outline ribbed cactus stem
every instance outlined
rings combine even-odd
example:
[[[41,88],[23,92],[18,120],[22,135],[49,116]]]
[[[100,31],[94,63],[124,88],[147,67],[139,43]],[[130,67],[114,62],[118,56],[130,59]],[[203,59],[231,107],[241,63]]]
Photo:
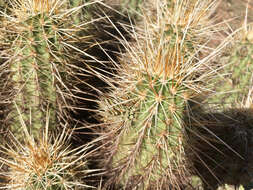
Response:
[[[182,135],[181,130],[180,118],[182,114],[182,110],[184,103],[184,99],[182,98],[183,90],[176,86],[177,84],[172,80],[163,80],[159,77],[144,75],[142,80],[136,85],[136,89],[129,93],[127,97],[132,100],[133,100],[131,104],[127,104],[121,107],[124,111],[130,109],[125,115],[126,119],[129,123],[129,127],[121,138],[119,146],[119,151],[114,160],[115,164],[122,159],[128,151],[136,151],[136,156],[137,156],[134,168],[132,170],[132,175],[143,175],[143,169],[151,164],[155,164],[155,162],[160,162],[156,169],[149,167],[153,170],[149,180],[154,182],[160,179],[164,174],[163,170],[170,165],[170,161],[176,158],[180,143]],[[173,90],[175,94],[172,93]]]
[[[157,0],[157,20],[149,17],[144,17],[145,28],[142,32],[136,34],[137,45],[126,43],[129,48],[127,54],[122,56],[122,67],[119,67],[119,74],[111,81],[111,85],[117,83],[110,93],[100,103],[101,112],[106,126],[106,135],[113,144],[109,149],[112,159],[112,170],[117,172],[112,178],[126,189],[164,189],[168,188],[175,189],[180,189],[189,183],[189,179],[188,172],[185,165],[184,144],[184,134],[185,130],[182,119],[187,102],[197,91],[201,91],[200,86],[198,68],[201,72],[202,63],[198,61],[198,57],[199,47],[195,45],[205,38],[200,38],[196,33],[195,28],[201,28],[200,23],[207,24],[205,14],[199,7],[206,7],[209,1],[192,3],[192,1],[177,0],[175,4],[171,4],[166,0]],[[204,71],[208,73],[209,69]]]
[[[223,68],[220,73],[223,73],[222,77],[218,77],[214,80],[216,81],[215,86],[215,96],[211,97],[208,101],[209,103],[217,105],[222,105],[226,109],[234,107],[236,105],[240,107],[246,107],[242,104],[244,104],[246,100],[245,98],[248,94],[249,90],[253,87],[252,86],[253,59],[252,55],[253,51],[253,43],[247,38],[247,34],[245,34],[245,31],[241,31],[235,38],[232,46],[230,50],[226,50],[231,52],[222,56],[221,61],[225,62]]]
[[[21,111],[24,120],[34,135],[43,127],[45,121],[43,121],[46,117],[46,111],[49,107],[51,113],[50,126],[54,126],[55,122],[55,110],[54,112],[56,97],[56,90],[54,84],[54,70],[52,62],[54,59],[52,56],[50,47],[52,42],[57,48],[57,38],[52,34],[54,34],[52,22],[45,14],[39,14],[28,19],[21,24],[23,31],[20,31],[20,34],[14,45],[15,51],[17,58],[10,66],[13,73],[12,78],[15,84],[14,87],[17,92],[16,96],[13,101],[15,102]],[[12,111],[11,116],[13,119],[12,129],[15,133],[20,127],[20,123],[17,116],[17,111]]]
[[[0,12],[3,20],[0,25],[3,26],[1,38],[0,57],[0,75],[4,79],[0,83],[1,88],[6,89],[7,93],[1,91],[1,110],[4,114],[0,113],[2,128],[9,127],[15,140],[8,141],[1,148],[7,157],[0,157],[0,162],[8,167],[8,172],[5,173],[7,183],[0,185],[6,189],[35,190],[85,189],[93,187],[86,185],[85,178],[86,174],[91,171],[87,169],[86,160],[86,152],[92,148],[85,145],[73,149],[69,143],[72,131],[68,129],[75,126],[82,121],[77,121],[70,116],[75,111],[73,107],[78,103],[81,98],[77,93],[82,93],[78,87],[87,84],[78,78],[86,67],[84,58],[79,55],[88,55],[77,47],[76,43],[85,46],[89,37],[78,36],[82,31],[85,36],[82,26],[86,24],[78,19],[80,7],[69,8],[70,4],[69,0],[18,0],[16,1],[9,1],[10,5],[6,13]],[[63,130],[59,135],[54,135],[55,128]]]
[[[177,184],[176,175],[179,175],[183,161],[184,163],[182,146],[183,142],[183,126],[181,122],[181,118],[183,113],[185,103],[187,99],[187,87],[181,84],[180,77],[173,76],[173,72],[176,76],[178,71],[177,66],[172,63],[161,67],[152,64],[146,67],[153,72],[150,73],[144,70],[135,72],[135,69],[131,70],[134,66],[130,65],[126,71],[131,77],[126,80],[134,82],[127,83],[114,92],[101,103],[101,106],[104,110],[105,123],[111,123],[110,130],[115,132],[116,137],[115,144],[116,142],[117,151],[113,158],[112,163],[114,167],[119,169],[122,178],[121,182],[128,188],[133,188],[132,184],[140,182],[143,188],[151,188],[156,186],[158,181],[162,181],[161,185],[169,184],[179,188],[179,184]],[[158,64],[169,63],[163,60],[170,60],[163,57],[156,56]],[[166,55],[165,51],[162,56]],[[183,174],[181,177],[184,178]]]

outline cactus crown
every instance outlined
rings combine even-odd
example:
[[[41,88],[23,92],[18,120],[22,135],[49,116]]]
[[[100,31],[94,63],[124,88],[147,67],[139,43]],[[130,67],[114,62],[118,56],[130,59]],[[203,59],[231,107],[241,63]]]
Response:
[[[38,140],[34,139],[28,131],[21,114],[19,116],[20,123],[22,127],[23,137],[23,141],[21,142],[13,136],[9,144],[1,147],[3,152],[6,156],[0,158],[1,163],[8,166],[10,170],[0,173],[5,176],[7,183],[3,186],[8,189],[31,190],[64,190],[89,187],[91,187],[83,182],[83,180],[90,170],[88,170],[86,165],[87,149],[90,148],[89,145],[84,145],[72,150],[69,144],[68,146],[69,139],[71,135],[70,131],[64,129],[61,134],[60,134],[55,137],[49,134],[49,112],[47,118],[47,122],[40,139]]]
[[[14,14],[16,18],[16,20],[20,21],[24,20],[23,21],[30,17],[34,16],[38,14],[47,14],[50,16],[57,14],[62,8],[62,6],[66,5],[66,0],[61,1],[57,0],[16,0],[12,2],[10,2],[10,3]]]

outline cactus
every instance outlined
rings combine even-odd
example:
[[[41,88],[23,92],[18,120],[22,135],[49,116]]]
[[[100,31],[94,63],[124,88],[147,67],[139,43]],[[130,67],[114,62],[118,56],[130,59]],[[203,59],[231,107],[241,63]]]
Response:
[[[40,140],[36,140],[30,135],[19,110],[19,118],[22,129],[23,138],[22,142],[19,141],[13,136],[6,146],[1,146],[2,152],[5,156],[0,157],[1,164],[9,167],[8,171],[1,172],[6,182],[1,184],[1,188],[7,189],[30,190],[54,190],[85,189],[96,188],[90,186],[85,183],[85,179],[92,170],[87,169],[87,152],[91,145],[84,145],[72,150],[69,141],[71,134],[64,128],[61,134],[54,136],[49,133],[49,120],[48,113],[46,120],[46,125],[43,130]]]
[[[252,142],[252,74],[253,70],[252,65],[252,50],[253,50],[251,25],[240,28],[232,37],[228,53],[224,53],[219,60],[222,62],[222,68],[216,78],[214,78],[215,84],[214,93],[210,97],[206,98],[204,103],[197,105],[194,103],[190,106],[192,114],[187,115],[185,121],[187,126],[187,130],[189,145],[186,149],[189,160],[193,163],[194,173],[202,179],[204,190],[216,190],[220,186],[225,184],[237,186],[244,185],[245,188],[250,185],[253,179],[251,176],[252,170],[251,164],[252,152],[251,150]]]
[[[105,5],[99,1],[91,1],[84,4],[80,1],[38,0],[22,0],[18,1],[5,1],[10,5],[6,12],[1,12],[0,33],[0,115],[1,129],[5,135],[9,129],[20,142],[25,143],[22,134],[22,127],[18,116],[21,115],[25,125],[28,128],[29,134],[35,141],[39,141],[41,132],[45,128],[44,124],[48,118],[48,123],[49,131],[59,129],[62,133],[62,128],[78,128],[75,133],[84,133],[89,135],[79,135],[78,138],[71,138],[72,148],[91,140],[96,134],[91,133],[93,129],[86,127],[88,122],[93,124],[98,122],[91,116],[96,106],[96,100],[98,93],[103,91],[104,85],[103,77],[115,69],[110,65],[106,64],[111,58],[115,58],[115,52],[119,51],[119,43],[110,37],[116,31],[120,30],[124,33],[123,29],[117,22],[122,21],[122,16],[110,7],[103,6]],[[30,144],[26,144],[28,151],[23,153],[29,154],[31,161],[34,154],[30,148]],[[43,142],[40,144],[34,144],[34,149],[44,145],[42,144],[50,142]],[[112,22],[121,27],[116,30],[111,25]],[[110,20],[105,18],[105,14],[110,11]],[[1,137],[1,142],[7,139]],[[49,116],[45,116],[48,111]],[[90,167],[92,164],[86,164]],[[34,189],[33,185],[30,189]]]
[[[59,136],[55,139],[49,139],[47,132],[60,129],[62,133],[66,133],[65,128],[73,127],[80,121],[75,121],[71,116],[75,106],[81,97],[75,95],[75,91],[80,92],[78,86],[86,83],[78,78],[82,71],[86,63],[80,55],[86,55],[84,51],[79,49],[75,44],[86,44],[90,36],[85,37],[77,35],[83,34],[84,29],[83,24],[82,17],[78,20],[81,7],[75,8],[70,8],[69,1],[47,0],[21,0],[19,1],[6,1],[8,9],[1,11],[0,36],[0,89],[0,110],[1,132],[6,135],[1,139],[1,143],[6,144],[2,148],[7,157],[1,157],[0,161],[8,167],[8,172],[3,173],[7,178],[8,183],[2,188],[13,189],[43,189],[47,190],[52,189],[74,189],[78,188],[82,189],[90,187],[84,181],[84,176],[91,170],[87,169],[88,166],[84,160],[86,156],[87,147],[81,146],[75,149],[65,146],[66,140],[72,136],[68,134]],[[9,129],[16,139],[13,144],[4,142],[4,140],[8,140],[7,136]],[[45,130],[45,122],[47,128],[42,139],[40,137],[41,132]],[[21,133],[25,132],[25,138]],[[92,22],[90,19],[86,22]]]
[[[81,26],[83,23],[77,25],[73,15],[75,15],[76,9],[69,9],[69,2],[65,0],[61,2],[54,0],[51,1],[47,0],[40,1],[34,0],[19,0],[21,1],[7,2],[12,6],[8,9],[8,13],[2,13],[3,17],[1,36],[7,46],[0,52],[4,60],[1,66],[1,73],[5,74],[5,79],[3,83],[3,91],[12,89],[11,96],[7,97],[5,95],[9,107],[11,107],[4,125],[10,126],[11,131],[17,135],[19,134],[20,124],[17,118],[17,113],[13,106],[15,102],[21,111],[22,116],[32,135],[36,135],[40,129],[42,129],[45,122],[45,110],[50,109],[50,128],[54,129],[58,126],[62,126],[69,125],[69,116],[67,110],[72,108],[77,99],[70,88],[74,89],[76,85],[80,83],[76,76],[82,68],[74,63],[81,60],[80,54],[86,54],[73,45],[78,41],[79,45],[85,39],[76,35],[84,29]],[[6,75],[7,71],[10,74]]]
[[[198,56],[200,49],[196,44],[204,41],[196,31],[209,24],[208,18],[210,5],[210,1],[195,2],[184,0],[178,0],[174,5],[170,4],[166,1],[157,1],[158,8],[157,13],[158,17],[155,21],[149,17],[145,17],[144,23],[144,30],[139,33],[134,33],[136,46],[132,43],[126,45],[128,48],[128,53],[122,57],[121,65],[119,68],[119,74],[109,81],[111,85],[111,92],[101,99],[100,106],[99,117],[102,117],[104,122],[105,144],[113,143],[104,148],[108,150],[107,154],[112,165],[109,171],[113,174],[109,182],[115,181],[123,186],[124,189],[164,189],[169,187],[175,189],[183,188],[189,181],[184,158],[183,143],[184,130],[182,119],[185,105],[188,99],[201,91],[200,72],[203,65]],[[205,77],[211,71],[206,69],[201,77]],[[144,40],[139,37],[144,35]]]
[[[208,100],[208,104],[222,105],[222,108],[217,109],[225,109],[230,108],[235,106],[235,104],[238,106],[243,106],[244,99],[247,94],[252,86],[252,73],[253,69],[252,65],[253,59],[251,55],[253,51],[252,31],[251,26],[247,26],[245,31],[245,27],[241,27],[238,31],[233,38],[233,43],[232,41],[230,47],[225,51],[230,53],[223,53],[219,61],[223,62],[223,68],[219,71],[220,75],[215,79],[215,86],[214,90],[215,94],[212,98],[212,95]]]
[[[205,56],[209,49],[205,47],[213,32],[209,18],[215,6],[215,1],[207,0],[159,0],[152,2],[151,9],[141,16],[141,10],[146,8],[146,2],[141,0],[120,0],[121,8],[125,6],[130,7],[130,17],[143,18],[144,26],[138,21],[138,28],[134,26],[129,27],[118,19],[114,22],[114,16],[120,12],[105,4],[114,1],[42,0],[0,1],[0,118],[1,132],[11,131],[15,137],[13,144],[7,143],[2,148],[6,157],[1,157],[0,162],[9,167],[8,171],[0,173],[7,177],[3,189],[43,189],[47,190],[66,189],[82,189],[91,188],[84,180],[91,164],[86,163],[86,152],[91,147],[85,146],[70,150],[65,145],[68,135],[64,136],[66,128],[76,126],[79,132],[86,133],[81,139],[87,141],[101,133],[97,140],[103,142],[102,156],[109,178],[104,184],[105,188],[116,184],[116,189],[186,189],[192,187],[192,174],[200,177],[203,181],[204,190],[215,189],[222,183],[250,186],[251,177],[247,174],[241,175],[239,171],[251,172],[250,162],[251,152],[247,150],[251,145],[251,110],[242,106],[237,109],[230,109],[235,104],[245,104],[244,96],[252,86],[251,54],[253,50],[251,31],[246,31],[245,38],[237,44],[235,50],[225,60],[229,63],[218,68],[228,75],[214,78],[216,85],[214,89],[215,95],[207,100],[209,105],[213,103],[218,106],[224,105],[218,112],[207,113],[206,109],[195,109],[192,105],[203,103],[194,97],[205,93],[214,72],[209,61],[217,52]],[[64,132],[54,140],[48,137],[48,131],[61,128]],[[119,53],[118,45],[123,49],[119,64],[115,55]],[[228,167],[230,176],[224,174],[224,167]],[[95,124],[88,127],[82,126],[85,122]],[[97,3],[102,6],[85,8]],[[235,91],[224,96],[224,91]],[[98,129],[100,133],[94,133],[94,126]],[[116,43],[112,36],[119,40],[120,44]],[[252,107],[249,97],[247,106]],[[133,41],[129,42],[129,35],[132,35]],[[125,29],[130,30],[129,34],[125,34]],[[97,119],[92,115],[97,111]],[[236,161],[235,165],[230,165],[232,161]],[[239,116],[238,120],[230,119]],[[103,32],[103,38],[98,37]],[[98,158],[93,155],[94,160]]]

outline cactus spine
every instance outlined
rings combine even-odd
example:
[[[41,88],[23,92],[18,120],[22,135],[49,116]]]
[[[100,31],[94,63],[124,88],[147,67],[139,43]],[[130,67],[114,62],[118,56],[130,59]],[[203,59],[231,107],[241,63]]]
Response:
[[[196,170],[196,175],[200,176],[203,182],[204,190],[216,190],[220,186],[224,184],[238,186],[243,185],[246,187],[252,180],[251,174],[252,170],[251,166],[252,154],[251,148],[252,144],[252,81],[252,74],[253,70],[252,63],[253,60],[251,55],[253,50],[252,39],[252,31],[251,26],[245,26],[238,30],[230,41],[231,46],[226,51],[230,53],[223,54],[220,59],[222,67],[217,77],[213,79],[215,82],[214,94],[205,100],[206,102],[200,107],[196,106],[186,120],[188,127],[192,131],[188,131],[189,137],[189,143],[192,146],[188,152],[188,156],[192,162]],[[194,133],[189,132],[194,131]]]
[[[1,129],[8,131],[4,127],[9,127],[10,131],[14,134],[16,143],[6,145],[7,147],[2,147],[5,151],[7,158],[1,158],[1,162],[9,167],[7,184],[4,184],[4,188],[11,189],[15,188],[24,190],[39,189],[43,190],[72,189],[89,187],[83,181],[83,174],[88,172],[84,159],[86,158],[85,154],[86,148],[82,146],[80,148],[71,150],[65,144],[70,137],[69,133],[58,136],[54,141],[48,137],[48,131],[52,131],[57,128],[68,129],[73,122],[69,112],[73,111],[73,107],[80,97],[73,95],[73,89],[80,90],[76,86],[85,83],[80,81],[76,75],[80,74],[85,63],[79,54],[86,54],[75,46],[76,41],[80,44],[90,37],[85,38],[77,36],[83,29],[84,23],[77,19],[75,13],[82,7],[69,9],[69,1],[65,0],[18,0],[16,1],[8,1],[9,7],[6,12],[1,12],[1,25],[0,74],[1,77],[0,108],[4,112],[0,114],[1,122]],[[75,64],[77,59],[79,65]],[[42,132],[44,132],[41,139]]]
[[[14,74],[12,78],[15,83],[15,87],[17,94],[14,100],[22,111],[22,116],[25,121],[29,121],[29,117],[34,128],[30,129],[34,132],[42,128],[43,124],[42,119],[45,118],[45,108],[48,106],[52,115],[54,112],[56,97],[56,92],[54,89],[54,76],[52,75],[54,68],[50,62],[53,61],[49,51],[51,51],[48,43],[53,43],[57,48],[56,40],[51,27],[52,23],[48,17],[42,13],[32,17],[25,21],[22,25],[23,31],[19,33],[20,38],[18,38],[13,47],[14,51],[18,53],[18,57],[15,62],[10,68]],[[20,123],[16,116],[17,112],[12,112],[10,116],[13,119],[12,132],[20,128]],[[55,124],[53,120],[50,121],[50,126],[54,126]],[[51,117],[55,119],[55,116]]]
[[[223,62],[223,68],[220,72],[222,77],[218,77],[214,80],[216,80],[215,96],[208,99],[208,104],[214,103],[214,105],[223,105],[221,109],[225,109],[233,107],[234,109],[235,104],[240,107],[244,107],[245,108],[251,106],[249,105],[245,106],[246,101],[245,97],[250,97],[249,91],[252,87],[252,73],[253,69],[252,65],[253,59],[251,55],[253,51],[252,32],[251,26],[247,26],[245,27],[241,27],[239,31],[233,36],[233,42],[231,42],[231,47],[226,50],[232,53],[226,53],[219,59]]]
[[[46,111],[49,110],[50,114],[50,127],[54,128],[60,124],[64,126],[69,123],[66,109],[70,107],[67,100],[72,100],[70,91],[68,85],[73,84],[74,74],[73,66],[70,65],[70,60],[74,61],[74,55],[70,56],[69,53],[74,50],[70,48],[71,42],[75,41],[77,31],[82,30],[78,25],[74,25],[71,15],[73,10],[68,10],[68,1],[46,0],[41,1],[33,0],[22,0],[9,3],[11,7],[8,11],[8,15],[4,14],[3,24],[5,28],[3,36],[4,40],[9,47],[2,51],[4,55],[10,55],[5,63],[3,63],[4,70],[10,70],[9,78],[5,81],[11,80],[11,88],[13,88],[12,98],[8,97],[11,102],[12,111],[9,113],[7,121],[11,127],[11,131],[17,135],[19,134],[20,124],[17,111],[13,105],[16,104],[22,115],[22,117],[32,134],[36,136],[45,123]]]
[[[178,189],[187,184],[187,173],[184,161],[183,139],[184,131],[182,120],[181,120],[186,102],[190,98],[196,93],[201,90],[197,75],[203,64],[197,60],[199,49],[195,44],[196,42],[200,43],[201,35],[197,35],[196,31],[209,24],[208,17],[208,11],[209,1],[195,2],[184,0],[179,0],[174,4],[170,4],[166,1],[157,1],[157,20],[153,20],[145,16],[144,25],[144,29],[141,34],[137,33],[136,36],[144,36],[144,41],[137,37],[136,47],[132,44],[128,44],[128,53],[122,59],[122,66],[119,70],[119,75],[113,78],[111,92],[101,100],[100,107],[100,115],[104,118],[106,136],[113,144],[109,148],[109,155],[112,161],[112,171],[115,172],[113,176],[117,183],[121,183],[124,189],[138,188],[142,189],[161,189],[170,187],[174,189]]]
[[[11,139],[6,147],[2,147],[4,151],[2,152],[8,156],[7,158],[0,157],[0,162],[10,168],[7,172],[1,172],[1,175],[4,175],[8,183],[3,185],[5,189],[32,190],[59,190],[80,189],[93,188],[86,184],[84,178],[92,171],[87,169],[87,165],[85,160],[87,157],[87,150],[91,147],[88,145],[84,145],[72,150],[68,144],[69,138],[69,132],[63,130],[61,134],[55,137],[48,134],[49,123],[48,119],[44,129],[43,134],[39,140],[33,138],[28,132],[21,115],[19,115],[22,124],[22,130],[24,133],[23,140],[25,143],[21,142],[16,139]]]

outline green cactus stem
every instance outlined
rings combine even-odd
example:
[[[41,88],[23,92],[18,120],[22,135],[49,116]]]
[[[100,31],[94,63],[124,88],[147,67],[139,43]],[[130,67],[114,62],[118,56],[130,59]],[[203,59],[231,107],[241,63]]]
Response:
[[[115,69],[109,60],[114,59],[121,46],[115,39],[112,39],[112,35],[119,36],[118,31],[112,25],[112,21],[117,27],[121,27],[119,30],[126,33],[123,26],[118,22],[123,20],[122,16],[117,11],[113,11],[101,3],[99,6],[87,6],[95,4],[100,1],[91,1],[82,5],[79,10],[68,0],[59,1],[59,0],[22,0],[18,1],[9,1],[10,6],[7,13],[1,12],[4,21],[0,23],[1,28],[0,31],[0,74],[1,78],[0,83],[0,118],[1,134],[6,134],[9,129],[20,142],[25,146],[29,146],[23,136],[22,125],[25,125],[31,137],[35,139],[34,141],[39,142],[41,133],[45,127],[45,123],[48,122],[49,130],[68,128],[78,128],[79,137],[71,139],[72,145],[79,148],[80,144],[91,140],[94,136],[92,127],[86,127],[88,122],[93,124],[98,122],[93,117],[96,107],[98,92],[103,92],[105,83],[103,79],[114,74],[110,72]],[[28,150],[21,151],[19,157],[25,154],[30,155],[30,160],[34,155],[28,147]],[[37,175],[39,184],[44,182]],[[98,174],[99,180],[92,181],[93,185],[101,179]],[[30,183],[30,179],[26,182],[27,177],[21,182]],[[9,155],[10,160],[19,161]],[[9,179],[15,181],[13,173]],[[61,175],[61,169],[57,168],[58,174]],[[43,146],[35,143],[36,148]],[[1,142],[5,140],[7,134],[5,138],[1,138]],[[125,22],[129,19],[124,16]],[[71,176],[67,176],[71,182]],[[22,122],[18,119],[22,117]],[[107,14],[111,14],[106,18]],[[106,65],[109,61],[110,65]],[[23,162],[18,164],[26,164]],[[29,171],[26,175],[30,175]],[[30,189],[34,189],[33,185]]]
[[[117,153],[113,158],[113,162],[114,166],[121,171],[127,172],[125,167],[129,167],[129,174],[124,176],[121,182],[125,183],[125,186],[134,188],[130,184],[143,178],[148,181],[142,181],[144,188],[151,188],[151,184],[161,180],[164,181],[169,177],[168,171],[175,173],[179,170],[183,161],[180,155],[183,151],[180,146],[183,144],[182,135],[182,123],[180,123],[183,108],[185,101],[183,97],[186,88],[177,85],[173,80],[167,80],[161,81],[159,77],[150,76],[143,74],[143,80],[139,81],[135,88],[131,91],[123,96],[120,94],[113,94],[128,103],[124,104],[121,102],[111,102],[107,107],[113,107],[113,111],[107,108],[106,111],[109,111],[107,118],[110,118],[104,122],[115,122],[109,120],[114,117],[115,121],[122,121],[123,123],[118,124],[118,122],[111,126],[116,133],[120,133],[116,141],[117,145]],[[171,93],[172,89],[176,94]]]
[[[137,37],[136,44],[130,43],[125,44],[129,48],[127,54],[122,56],[122,67],[119,67],[119,74],[109,81],[112,87],[111,92],[102,99],[100,103],[100,115],[103,119],[105,125],[104,130],[106,142],[112,142],[107,151],[110,163],[111,161],[110,171],[112,175],[108,183],[115,182],[122,185],[123,189],[161,189],[166,188],[179,189],[185,187],[189,182],[189,178],[186,165],[183,146],[184,142],[184,127],[182,121],[183,112],[188,99],[189,99],[201,90],[201,85],[198,79],[202,65],[198,60],[199,47],[195,45],[204,39],[196,35],[194,28],[202,27],[205,20],[208,16],[197,8],[199,6],[209,5],[207,1],[201,3],[192,5],[189,1],[178,1],[174,7],[166,6],[168,1],[159,1],[159,7],[157,11],[158,17],[158,22],[145,17],[145,28],[142,34],[137,33],[136,36],[144,36],[144,40]],[[211,71],[205,70],[207,73]]]
[[[188,155],[195,168],[195,174],[199,176],[202,180],[203,184],[205,190],[216,190],[218,187],[226,184],[238,186],[242,185],[247,186],[252,182],[250,161],[252,154],[250,150],[252,145],[251,139],[252,133],[252,85],[253,59],[252,55],[253,51],[252,34],[251,26],[247,26],[247,31],[244,26],[233,36],[233,40],[228,48],[218,61],[222,62],[217,77],[213,79],[215,86],[210,97],[206,98],[202,105],[194,103],[190,107],[192,114],[188,115],[186,120],[188,138],[190,146],[186,148],[189,153]]]
[[[243,105],[247,100],[244,98],[248,96],[249,91],[252,87],[253,57],[252,58],[253,49],[253,45],[252,40],[253,39],[249,40],[250,28],[248,32],[242,29],[237,33],[231,46],[225,51],[230,53],[224,53],[221,57],[219,61],[223,62],[223,68],[219,71],[219,75],[216,79],[214,91],[214,95],[208,99],[208,104],[212,106],[212,105],[217,106],[219,110],[235,107],[235,105],[240,107],[244,107],[247,105]]]
[[[43,118],[46,118],[45,111],[48,107],[53,119],[54,110],[56,107],[56,97],[54,69],[52,62],[57,65],[58,60],[56,60],[50,52],[55,50],[60,51],[59,42],[57,45],[57,38],[54,34],[52,22],[47,15],[40,14],[33,16],[20,24],[24,30],[19,32],[19,37],[13,45],[14,50],[17,55],[16,60],[10,66],[10,68],[14,74],[13,74],[12,78],[15,84],[14,87],[17,93],[13,100],[22,111],[22,116],[27,123],[33,123],[32,133],[34,134],[40,130],[44,124]],[[20,124],[16,116],[18,112],[12,112],[9,117],[13,119],[12,131],[18,131]],[[55,126],[55,121],[50,120],[50,126]],[[54,48],[50,47],[50,43],[54,44]]]
[[[5,77],[4,84],[9,86],[3,86],[3,89],[12,89],[11,97],[8,97],[10,107],[12,108],[7,117],[5,125],[10,126],[11,131],[19,137],[20,124],[17,117],[18,113],[14,106],[15,103],[21,111],[22,116],[32,135],[37,135],[44,125],[46,116],[46,111],[50,111],[50,128],[54,129],[58,126],[62,126],[69,125],[70,119],[69,112],[77,101],[78,97],[73,95],[73,89],[78,90],[76,86],[81,83],[77,78],[78,72],[82,70],[80,62],[84,65],[86,64],[79,54],[86,54],[75,46],[75,42],[81,44],[90,37],[85,38],[77,36],[83,30],[82,23],[76,23],[77,14],[78,10],[69,7],[69,1],[65,0],[63,2],[43,0],[44,1],[30,0],[15,1],[15,3],[11,2],[7,12],[2,14],[3,18],[2,27],[2,37],[6,47],[1,52],[2,56],[5,60],[2,65],[3,69],[1,73],[7,72],[11,73]],[[75,64],[78,60],[79,65]]]

